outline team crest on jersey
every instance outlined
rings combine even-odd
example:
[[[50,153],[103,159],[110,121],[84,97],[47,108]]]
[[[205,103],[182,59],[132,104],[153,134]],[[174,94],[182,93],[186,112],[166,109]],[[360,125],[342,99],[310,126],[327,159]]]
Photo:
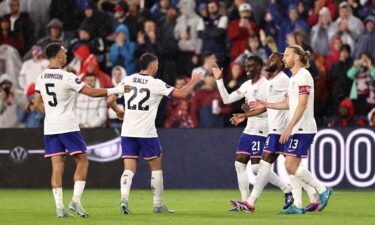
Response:
[[[83,82],[78,78],[76,78],[75,81],[77,84],[81,84]]]
[[[171,86],[167,84],[166,83],[166,88],[171,88]]]

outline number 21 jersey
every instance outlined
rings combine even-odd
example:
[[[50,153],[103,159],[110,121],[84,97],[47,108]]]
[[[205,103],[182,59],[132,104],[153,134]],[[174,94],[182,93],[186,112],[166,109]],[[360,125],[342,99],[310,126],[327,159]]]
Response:
[[[39,75],[36,82],[35,90],[41,94],[44,104],[45,109],[44,132],[45,135],[58,134],[70,132],[79,131],[79,126],[75,110],[75,102],[76,96],[82,89],[85,85],[75,74],[65,71],[59,68],[48,68]]]
[[[157,137],[155,122],[159,104],[163,97],[164,96],[170,97],[172,95],[174,88],[169,86],[161,80],[148,75],[144,75],[136,73],[123,79],[119,85],[130,85],[133,89],[128,93],[124,93],[125,107],[125,112],[121,136],[128,137],[144,137],[146,138]]]

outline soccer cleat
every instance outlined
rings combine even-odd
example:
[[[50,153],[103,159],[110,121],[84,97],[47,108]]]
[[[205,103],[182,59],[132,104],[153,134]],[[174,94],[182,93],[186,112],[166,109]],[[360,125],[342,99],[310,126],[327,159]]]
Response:
[[[326,187],[326,191],[322,192],[324,193],[319,194],[319,195],[320,202],[319,211],[321,211],[327,206],[328,202],[329,199],[333,191],[333,189],[329,187]]]
[[[122,201],[121,204],[121,213],[122,215],[126,215],[130,214],[130,210],[128,206],[128,203],[124,201]]]
[[[283,209],[287,209],[288,208],[293,204],[294,200],[292,193],[290,192],[291,193],[286,193],[285,196],[285,203],[283,207]]]
[[[290,207],[284,210],[279,212],[278,214],[280,215],[291,214],[305,214],[305,212],[303,208],[298,208],[294,205],[291,205]]]
[[[175,210],[170,210],[164,205],[160,206],[162,207],[154,207],[153,209],[153,213],[175,213]]]
[[[236,209],[238,208],[234,208],[227,211],[232,212],[240,212],[242,210]]]
[[[64,208],[62,209],[57,209],[56,212],[56,217],[59,218],[70,218],[74,216],[72,215]]]
[[[71,210],[77,213],[78,216],[84,218],[88,218],[89,216],[90,215],[86,212],[81,204],[73,202],[72,200],[69,204],[69,210]]]
[[[320,202],[310,202],[304,209],[305,212],[317,212],[319,210]]]
[[[232,205],[240,211],[253,212],[255,211],[255,206],[253,206],[249,204],[245,201],[236,201],[232,200],[230,201],[231,205]]]

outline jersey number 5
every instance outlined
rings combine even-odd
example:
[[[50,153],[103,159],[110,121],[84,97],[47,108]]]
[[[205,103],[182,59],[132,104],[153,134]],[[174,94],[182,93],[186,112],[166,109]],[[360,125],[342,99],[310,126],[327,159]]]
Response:
[[[47,83],[45,84],[46,90],[46,92],[48,95],[53,97],[53,101],[48,101],[48,104],[52,107],[56,107],[58,103],[57,100],[56,93],[51,90],[50,88],[54,88],[56,86],[52,83]]]
[[[150,97],[150,90],[146,88],[142,88],[138,90],[136,87],[132,87],[133,94],[129,99],[127,103],[127,108],[130,110],[138,110],[136,109],[143,111],[148,111],[149,109],[149,105],[144,105],[144,104]],[[132,101],[137,97],[138,93],[143,94],[141,93],[145,93],[145,94],[144,98],[140,101],[139,102],[138,104],[133,104],[132,106]]]

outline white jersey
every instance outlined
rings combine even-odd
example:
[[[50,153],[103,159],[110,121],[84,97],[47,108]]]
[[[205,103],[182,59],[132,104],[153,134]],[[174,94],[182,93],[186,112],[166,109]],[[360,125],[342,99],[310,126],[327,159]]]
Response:
[[[304,94],[308,94],[308,102],[307,107],[304,112],[297,124],[293,127],[292,134],[299,133],[317,133],[317,126],[314,117],[314,82],[312,77],[309,71],[305,68],[301,68],[297,73],[290,78],[288,90],[289,104],[289,122],[293,117],[299,102],[299,96]]]
[[[237,101],[245,97],[245,102],[248,103],[256,100],[257,99],[265,101],[266,97],[266,88],[268,81],[262,75],[256,83],[252,83],[252,80],[249,80],[242,84],[239,89],[229,95],[226,90],[224,84],[222,80],[217,81],[219,91],[224,103],[227,104]],[[264,137],[268,135],[267,112],[265,112],[259,115],[250,117],[247,118],[247,125],[245,128],[244,133],[251,135],[264,136]]]
[[[45,135],[66,133],[80,130],[75,110],[75,100],[77,95],[85,85],[75,74],[63,70],[59,68],[48,68],[42,72],[37,79],[36,83],[35,90],[41,94],[44,104],[45,109],[44,132]]]
[[[132,86],[131,92],[124,94],[125,108],[125,112],[121,136],[130,137],[145,137],[149,138],[153,137],[157,137],[157,133],[155,125],[155,121],[159,104],[163,97],[164,96],[170,96],[174,89],[161,80],[148,75],[144,75],[137,73],[130,76],[125,77],[120,83],[119,85],[128,85]]]
[[[289,77],[283,72],[281,72],[274,77],[268,80],[266,91],[266,96],[267,102],[271,103],[275,103],[283,101],[287,95],[289,83]],[[288,118],[289,112],[288,110],[281,110],[267,109],[268,117],[268,123],[269,133],[276,134],[280,134],[286,129],[289,117]]]

